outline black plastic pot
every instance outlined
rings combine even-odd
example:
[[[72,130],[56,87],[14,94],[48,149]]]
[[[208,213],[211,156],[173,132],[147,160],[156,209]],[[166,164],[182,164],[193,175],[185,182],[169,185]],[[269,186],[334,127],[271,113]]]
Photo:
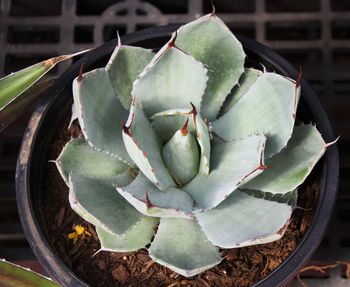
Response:
[[[42,265],[51,276],[64,286],[89,286],[81,280],[64,264],[48,241],[48,237],[44,232],[42,216],[39,212],[40,200],[40,194],[44,192],[41,185],[45,173],[42,168],[46,166],[47,150],[54,130],[66,115],[71,103],[71,88],[72,80],[78,75],[81,62],[85,63],[85,70],[90,70],[105,65],[117,42],[112,41],[92,51],[74,65],[65,73],[59,79],[48,91],[34,112],[24,136],[22,145],[17,164],[16,183],[18,206],[21,222],[30,245],[33,251]],[[320,192],[312,224],[293,253],[286,259],[284,263],[263,280],[255,285],[261,287],[282,286],[292,278],[296,273],[308,260],[317,248],[325,233],[335,203],[338,181],[339,166],[337,146],[334,145],[329,148],[320,164],[321,175]],[[307,121],[314,121],[326,142],[334,140],[333,132],[326,114],[319,101],[307,82],[302,80],[302,96],[298,111],[298,118]],[[244,47],[248,56],[248,65],[257,65],[261,63],[268,68],[289,77],[296,79],[297,71],[281,57],[266,47],[254,41],[238,36]],[[178,26],[154,27],[153,28],[127,35],[121,39],[124,44],[134,45],[149,48],[159,48],[168,40],[171,33]]]

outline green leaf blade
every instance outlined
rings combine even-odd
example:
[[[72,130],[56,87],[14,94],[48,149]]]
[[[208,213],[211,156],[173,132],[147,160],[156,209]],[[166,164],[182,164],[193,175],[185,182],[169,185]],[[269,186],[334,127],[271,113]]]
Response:
[[[40,81],[34,84],[26,90],[19,96],[15,98],[6,105],[6,108],[0,109],[0,133],[9,125],[26,112],[34,106],[40,98],[44,95],[46,90],[51,86],[52,86],[56,79],[57,78],[53,77],[45,80]]]
[[[7,77],[0,79],[0,110],[17,97],[38,81],[42,77],[57,63],[58,60],[57,57],[50,59],[53,61],[48,60],[41,62],[9,75]]]
[[[0,111],[4,109],[8,104],[21,95],[32,86],[39,81],[42,77],[59,63],[65,60],[70,59],[75,56],[86,52],[89,50],[85,50],[74,54],[57,56],[35,64],[23,69],[16,72],[12,73],[5,77],[0,79]]]
[[[59,285],[50,279],[36,273],[23,268],[23,267],[13,264],[4,260],[0,260],[0,282],[2,287],[59,287]]]

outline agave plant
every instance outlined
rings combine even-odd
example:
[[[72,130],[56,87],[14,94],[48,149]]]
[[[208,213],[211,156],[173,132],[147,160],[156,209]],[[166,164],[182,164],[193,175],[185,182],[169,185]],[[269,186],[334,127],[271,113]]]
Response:
[[[294,126],[300,91],[300,79],[295,80],[270,72],[243,67],[246,56],[241,44],[219,18],[213,12],[183,26],[174,33],[169,41],[155,54],[150,50],[118,44],[106,66],[80,75],[73,82],[74,111],[73,118],[77,117],[84,137],[73,139],[67,143],[56,162],[60,173],[70,189],[69,196],[71,207],[84,219],[96,226],[102,250],[122,252],[148,247],[150,257],[155,261],[187,277],[195,275],[216,265],[222,260],[219,248],[233,248],[271,242],[282,237],[289,223],[296,202],[298,186],[303,182],[328,147],[313,124]]]

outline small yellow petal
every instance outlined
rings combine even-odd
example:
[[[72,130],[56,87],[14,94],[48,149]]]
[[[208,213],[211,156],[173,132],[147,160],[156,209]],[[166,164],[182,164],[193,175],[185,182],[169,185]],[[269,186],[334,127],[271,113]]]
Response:
[[[75,225],[75,230],[79,236],[80,235],[83,234],[85,229],[83,226],[79,225],[77,225],[76,227]]]
[[[69,233],[68,236],[69,239],[73,239],[77,238],[77,233],[75,232],[71,232],[73,233]]]
[[[86,230],[85,229],[84,233],[89,236],[92,236],[91,233]]]

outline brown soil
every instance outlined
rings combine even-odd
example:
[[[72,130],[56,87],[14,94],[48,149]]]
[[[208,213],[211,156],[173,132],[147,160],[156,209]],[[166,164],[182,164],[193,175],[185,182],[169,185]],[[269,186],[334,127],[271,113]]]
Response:
[[[222,251],[225,258],[218,266],[191,278],[186,278],[152,261],[145,250],[129,253],[121,253],[101,252],[94,256],[93,255],[100,247],[98,238],[92,225],[83,220],[70,208],[68,200],[68,189],[58,172],[54,164],[48,162],[46,178],[44,185],[46,191],[43,195],[41,212],[47,229],[47,234],[58,254],[66,264],[70,268],[87,283],[94,287],[123,286],[228,286],[250,286],[259,281],[279,266],[296,247],[302,236],[308,228],[311,221],[319,190],[318,182],[308,182],[301,187],[297,205],[306,209],[296,209],[293,213],[291,223],[282,239],[272,243]],[[48,160],[56,159],[66,142],[72,137],[78,137],[81,133],[78,125],[74,125],[70,130],[66,130],[67,122],[57,132],[48,154]],[[77,224],[82,224],[93,235],[85,240],[80,240],[74,245],[72,240],[67,238],[68,233],[73,232],[72,227]]]

